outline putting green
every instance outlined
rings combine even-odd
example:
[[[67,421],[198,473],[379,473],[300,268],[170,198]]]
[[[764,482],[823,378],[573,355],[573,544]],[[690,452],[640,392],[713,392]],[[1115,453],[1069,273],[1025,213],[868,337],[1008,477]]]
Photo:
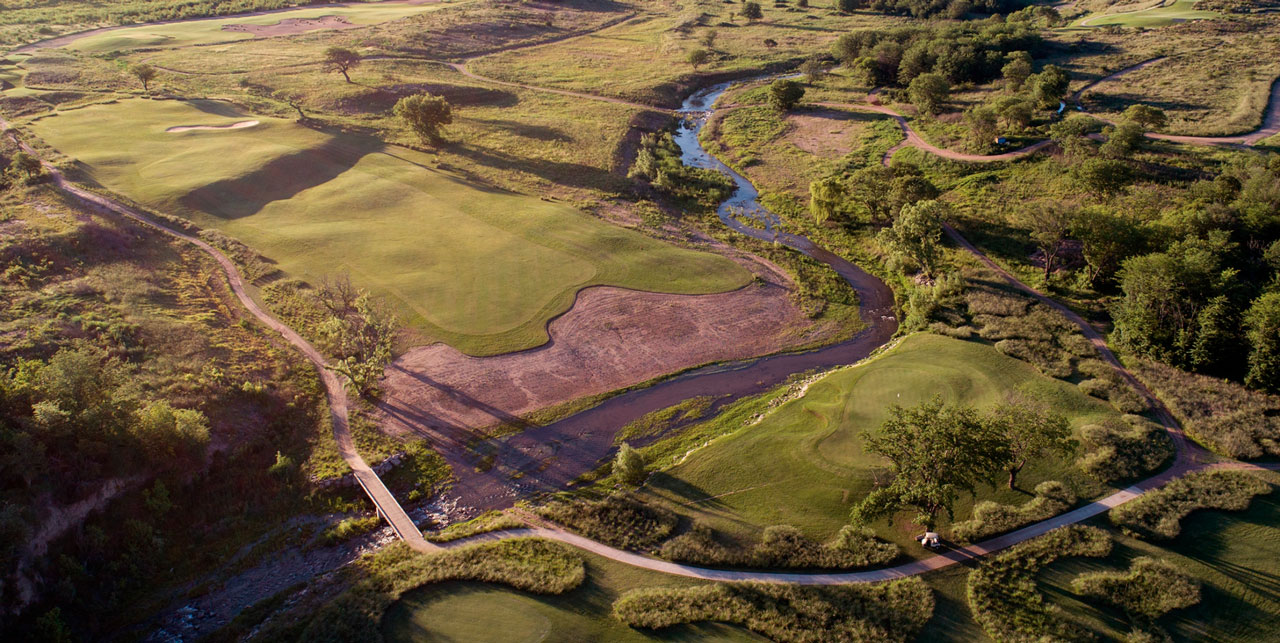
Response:
[[[1080,20],[1076,25],[1082,27],[1097,27],[1111,25],[1151,28],[1161,27],[1190,20],[1219,18],[1220,14],[1214,12],[1194,9],[1195,0],[1166,0],[1159,5],[1145,10],[1108,14],[1096,14]]]
[[[1001,354],[987,345],[928,334],[915,334],[866,364],[830,375],[812,385],[803,397],[784,404],[762,422],[727,435],[692,454],[687,460],[650,478],[645,491],[716,527],[738,533],[773,524],[791,524],[817,537],[828,538],[848,521],[850,508],[870,491],[883,464],[878,457],[863,450],[862,431],[873,432],[882,424],[891,405],[913,406],[939,395],[946,401],[985,407],[1003,400],[1008,393],[1019,392],[1040,400],[1069,418],[1075,428],[1118,415],[1109,405],[1080,393],[1075,386],[1042,375],[1028,364]],[[1056,479],[1080,485],[1085,494],[1100,493],[1103,488],[1076,471],[1069,459],[1050,458],[1029,463],[1017,479],[1020,488],[1029,489],[1043,480]],[[994,489],[979,486],[979,498],[1012,503],[1023,503],[1028,497],[999,485]],[[904,531],[883,528],[883,536],[905,542]],[[957,508],[957,518],[966,519],[972,503],[966,499]],[[906,552],[918,553],[918,545]]]
[[[285,19],[299,20],[335,16],[355,25],[376,24],[457,5],[461,2],[417,4],[388,2],[339,7],[305,8],[245,17],[224,17],[114,29],[86,36],[69,43],[65,48],[97,54],[143,47],[175,47],[212,44],[249,39],[256,36],[248,32],[224,30],[224,26],[245,25],[273,25]]]
[[[323,133],[289,121],[244,114],[227,103],[214,101],[158,101],[134,99],[61,112],[31,123],[32,130],[54,148],[76,159],[93,181],[161,212],[186,216],[202,226],[220,229],[274,260],[285,273],[314,282],[323,276],[346,272],[357,282],[396,303],[403,322],[420,330],[427,340],[442,340],[470,354],[494,354],[534,347],[547,341],[546,322],[571,306],[578,289],[595,284],[681,294],[723,292],[749,283],[750,273],[724,257],[679,248],[598,220],[564,205],[478,185],[432,167],[434,157],[361,136]],[[260,124],[246,128],[166,133],[171,126],[223,126],[256,119]]]

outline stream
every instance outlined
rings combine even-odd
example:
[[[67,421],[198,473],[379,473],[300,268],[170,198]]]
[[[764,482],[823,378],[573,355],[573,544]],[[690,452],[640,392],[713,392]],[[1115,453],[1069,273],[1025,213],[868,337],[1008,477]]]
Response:
[[[775,355],[703,367],[660,382],[652,386],[616,395],[589,409],[547,425],[529,428],[518,434],[491,443],[493,468],[477,472],[474,454],[453,445],[441,445],[458,479],[447,495],[456,498],[458,506],[484,510],[504,508],[532,492],[562,490],[574,479],[596,467],[614,448],[615,435],[620,428],[646,414],[673,406],[693,397],[708,396],[716,399],[717,406],[770,390],[797,373],[846,365],[862,360],[893,337],[897,329],[893,292],[884,282],[802,236],[775,230],[778,218],[758,203],[758,192],[751,182],[708,153],[697,138],[714,112],[713,104],[730,87],[739,80],[697,91],[686,100],[679,111],[685,117],[675,137],[687,165],[717,170],[732,178],[738,189],[718,208],[719,219],[729,228],[759,240],[783,244],[830,266],[850,284],[859,296],[860,314],[867,327],[850,339],[821,349]],[[760,228],[744,223],[744,219],[760,223]]]

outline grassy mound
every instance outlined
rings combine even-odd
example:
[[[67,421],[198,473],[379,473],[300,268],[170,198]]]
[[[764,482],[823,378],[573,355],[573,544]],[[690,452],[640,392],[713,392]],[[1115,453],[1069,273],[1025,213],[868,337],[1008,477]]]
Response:
[[[634,627],[660,629],[679,624],[701,621],[716,621],[740,624],[779,642],[842,641],[911,641],[932,615],[934,604],[932,593],[921,580],[913,578],[882,584],[815,587],[753,583],[709,585],[685,589],[641,589],[625,595],[614,604],[614,616]]]
[[[1213,509],[1240,511],[1248,507],[1254,496],[1270,493],[1271,486],[1251,473],[1240,471],[1214,471],[1187,475],[1110,511],[1111,521],[1126,532],[1143,538],[1160,539],[1174,539],[1180,532],[1182,519],[1196,510]]]
[[[497,354],[544,344],[548,320],[570,307],[578,290],[592,284],[685,294],[720,292],[746,285],[751,275],[736,264],[718,256],[678,248],[600,221],[561,204],[488,188],[434,168],[434,157],[360,136],[322,133],[285,120],[261,117],[253,129],[164,133],[174,125],[226,125],[247,117],[226,102],[130,100],[70,111],[32,123],[32,130],[57,149],[76,158],[93,181],[162,212],[181,215],[235,237],[277,262],[284,273],[310,281],[341,272],[394,304],[402,321],[421,332],[423,341],[444,341],[470,354]]]
[[[945,401],[984,407],[1004,400],[1007,393],[1017,391],[1068,417],[1074,427],[1121,421],[1118,413],[1104,402],[1083,394],[1073,385],[1044,376],[1031,365],[1001,354],[988,345],[919,333],[903,339],[899,345],[868,363],[824,377],[810,386],[804,396],[779,406],[757,423],[748,423],[692,452],[681,463],[653,474],[640,492],[732,537],[749,542],[765,525],[792,524],[812,539],[827,539],[848,522],[850,508],[872,490],[883,462],[863,449],[862,431],[876,432],[892,403],[910,407],[940,394]],[[1047,480],[1058,480],[1083,498],[1100,494],[1106,489],[1073,466],[1070,458],[1047,458],[1029,463],[1018,478],[1021,485],[1028,488]],[[1001,488],[979,487],[979,499],[1011,504],[1025,502],[1024,494]],[[906,530],[893,527],[878,531],[913,554],[921,550]],[[968,518],[973,501],[965,498],[957,508],[957,519]]]

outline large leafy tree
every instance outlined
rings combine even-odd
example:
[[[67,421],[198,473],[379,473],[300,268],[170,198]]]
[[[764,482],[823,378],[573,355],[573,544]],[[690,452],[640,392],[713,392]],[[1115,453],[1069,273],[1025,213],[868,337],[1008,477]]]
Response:
[[[358,53],[350,49],[338,46],[328,47],[324,53],[325,58],[324,63],[327,70],[340,72],[348,83],[352,82],[349,75],[350,70],[357,66],[361,63],[361,58]]]
[[[1056,202],[1034,202],[1016,211],[1013,222],[1029,231],[1029,237],[1044,256],[1043,278],[1047,282],[1052,272],[1056,260],[1071,228],[1074,211],[1069,207]]]
[[[888,462],[893,477],[889,483],[872,491],[853,511],[853,520],[863,522],[904,509],[916,509],[918,522],[932,529],[940,513],[950,513],[961,492],[974,490],[977,484],[987,481],[1009,461],[1009,446],[1006,437],[987,422],[971,407],[944,404],[940,398],[911,408],[891,406],[888,418],[876,434],[863,434],[867,450],[884,457]]]
[[[419,94],[400,99],[393,108],[393,112],[407,123],[413,131],[419,135],[424,142],[435,144],[441,141],[440,129],[445,125],[452,123],[452,106],[442,97],[426,94]]]
[[[788,111],[794,107],[804,95],[805,89],[801,84],[793,80],[785,79],[779,79],[772,82],[768,91],[770,106],[779,111]]]
[[[928,200],[903,207],[891,227],[881,231],[877,239],[889,252],[894,262],[904,269],[917,265],[927,278],[936,275],[941,254],[942,225],[946,209],[945,205],[935,200]]]
[[[1246,334],[1251,346],[1248,361],[1248,371],[1245,383],[1252,387],[1280,394],[1280,292],[1272,292],[1263,295],[1256,300],[1245,315]]]
[[[950,85],[945,76],[932,72],[919,75],[913,79],[908,87],[908,95],[911,103],[919,109],[922,114],[933,115],[938,113],[949,97],[950,91]]]
[[[986,418],[987,427],[995,434],[1003,435],[1007,441],[1009,458],[1005,466],[1008,473],[1008,488],[1015,489],[1016,477],[1028,461],[1051,454],[1066,456],[1075,450],[1078,444],[1071,436],[1070,424],[1064,416],[1053,412],[1033,400],[1013,396],[1007,402],[997,405],[988,412]]]

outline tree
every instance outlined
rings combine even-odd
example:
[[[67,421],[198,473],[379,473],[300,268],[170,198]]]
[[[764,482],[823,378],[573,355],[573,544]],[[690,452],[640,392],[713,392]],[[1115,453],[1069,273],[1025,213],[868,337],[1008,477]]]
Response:
[[[175,409],[163,400],[149,405],[138,413],[131,432],[145,451],[150,462],[160,465],[170,471],[179,472],[197,469],[202,463],[210,438],[208,421],[201,411],[189,409]]]
[[[1050,138],[1058,144],[1070,157],[1081,157],[1087,155],[1092,149],[1092,142],[1088,139],[1088,135],[1101,129],[1102,123],[1091,117],[1081,114],[1074,114],[1061,121],[1052,125],[1049,130]]]
[[[11,167],[15,172],[19,172],[29,179],[34,178],[43,172],[43,166],[39,159],[32,155],[24,151],[18,151],[13,156],[11,160]]]
[[[1123,260],[1141,251],[1145,239],[1138,224],[1129,218],[1102,207],[1090,207],[1079,211],[1074,218],[1072,229],[1073,236],[1082,242],[1082,253],[1088,268],[1088,279],[1090,284],[1096,284],[1099,278],[1110,277],[1120,266]]]
[[[928,529],[934,528],[938,514],[945,512],[949,515],[961,491],[973,491],[978,483],[986,481],[1010,460],[1008,440],[981,419],[971,407],[943,404],[940,397],[915,407],[905,408],[895,405],[889,408],[889,417],[875,435],[863,433],[867,451],[888,459],[892,477],[889,483],[872,491],[853,511],[853,520],[863,522],[906,508],[915,508],[918,512],[916,519]]]
[[[857,10],[863,8],[866,4],[865,0],[837,0],[837,8],[841,13],[850,14],[854,13]]]
[[[946,210],[941,202],[930,200],[903,207],[892,226],[881,231],[877,237],[878,242],[887,249],[895,263],[903,270],[917,265],[925,276],[931,278],[935,275],[941,251],[942,224]]]
[[[810,183],[810,211],[816,222],[820,225],[833,218],[837,218],[840,214],[847,197],[846,187],[839,176],[829,176]]]
[[[1071,427],[1066,417],[1051,411],[1029,399],[1014,398],[992,408],[986,415],[985,421],[990,431],[1007,439],[1009,457],[1004,467],[1008,472],[1008,488],[1015,489],[1017,475],[1028,461],[1052,454],[1067,456],[1077,448],[1077,442],[1071,436]]]
[[[1132,169],[1126,164],[1120,161],[1112,159],[1089,158],[1072,167],[1070,171],[1071,178],[1084,189],[1098,196],[1111,196],[1122,190],[1132,179]]]
[[[1029,126],[1033,118],[1034,110],[1034,103],[1020,96],[1006,96],[996,100],[995,109],[1004,126],[1009,129],[1022,130]]]
[[[434,144],[441,142],[440,127],[452,123],[452,107],[445,98],[425,93],[401,98],[393,108],[393,112],[407,123],[413,131],[419,135],[425,142]]]
[[[798,69],[805,77],[809,83],[814,83],[822,79],[826,72],[821,60],[815,57],[811,57],[803,62]]]
[[[763,18],[763,13],[761,5],[757,2],[750,0],[744,4],[742,14],[750,23]]]
[[[1140,124],[1128,122],[1113,126],[1109,126],[1103,130],[1107,139],[1099,149],[1106,156],[1113,158],[1123,158],[1127,157],[1140,146],[1144,138],[1144,130]]]
[[[769,103],[775,109],[781,111],[788,111],[794,107],[804,95],[805,89],[801,84],[793,80],[785,79],[776,79],[769,87]]]
[[[762,42],[768,49],[772,49],[778,46],[777,41],[771,38],[765,38]]]
[[[352,82],[349,76],[349,71],[361,63],[361,56],[356,52],[350,49],[338,46],[333,46],[325,50],[324,55],[324,62],[326,71],[335,71],[340,72],[348,83]]]
[[[316,328],[323,347],[336,358],[330,369],[347,377],[360,395],[367,395],[373,391],[392,357],[392,344],[398,325],[393,315],[367,292],[350,287],[350,281],[344,278],[333,282],[326,281],[317,296],[328,311],[328,317]]]
[[[718,34],[714,28],[703,33],[701,40],[701,44],[707,49],[714,49],[715,42],[717,38]]]
[[[131,66],[129,69],[130,73],[138,79],[143,85],[144,91],[149,92],[149,83],[156,78],[158,74],[158,70],[154,67],[144,63]]]
[[[1149,131],[1157,131],[1164,128],[1167,123],[1167,116],[1163,111],[1157,108],[1142,104],[1133,104],[1122,113],[1122,118],[1138,125]]]
[[[1280,292],[1269,292],[1255,300],[1245,315],[1246,336],[1251,347],[1248,359],[1248,369],[1245,380],[1246,386],[1274,393],[1280,393]]]
[[[710,55],[708,51],[704,49],[695,49],[688,52],[686,59],[687,61],[695,70],[702,65],[707,63],[710,59]]]
[[[919,75],[912,80],[908,88],[908,95],[911,102],[924,114],[933,115],[939,112],[949,96],[950,90],[950,85],[946,78],[940,74],[931,72]]]
[[[1036,202],[1016,211],[1013,221],[1021,227],[1028,229],[1030,237],[1044,257],[1043,278],[1047,283],[1053,270],[1053,265],[1071,228],[1074,212],[1069,208],[1055,202]]]
[[[1066,71],[1050,63],[1039,73],[1030,78],[1032,95],[1039,106],[1044,109],[1056,108],[1069,87],[1070,78]]]
[[[1001,73],[1004,80],[1006,90],[1010,92],[1019,92],[1032,73],[1032,59],[1029,53],[1020,50],[1007,55],[1008,61],[1002,68]]]
[[[1195,371],[1221,377],[1228,377],[1239,374],[1240,355],[1247,351],[1242,335],[1240,312],[1232,297],[1219,295],[1210,299],[1200,311],[1197,320],[1197,334],[1190,353],[1190,365]]]
[[[620,447],[615,457],[613,470],[624,483],[634,485],[640,484],[646,476],[646,463],[643,455],[631,447],[628,443],[624,442]]]
[[[970,137],[972,141],[980,146],[987,146],[994,142],[998,131],[998,114],[994,108],[983,105],[977,105],[967,109],[964,114],[964,119],[969,128]]]

